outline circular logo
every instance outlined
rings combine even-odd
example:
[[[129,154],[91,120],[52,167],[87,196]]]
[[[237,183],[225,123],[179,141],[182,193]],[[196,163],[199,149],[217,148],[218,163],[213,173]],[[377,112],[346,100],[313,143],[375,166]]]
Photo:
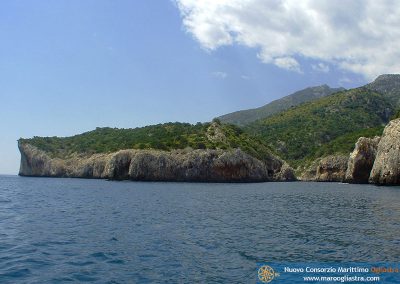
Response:
[[[260,267],[258,271],[258,276],[259,280],[265,283],[269,283],[270,282],[275,278],[276,274],[273,269],[273,268],[267,265],[264,265]]]

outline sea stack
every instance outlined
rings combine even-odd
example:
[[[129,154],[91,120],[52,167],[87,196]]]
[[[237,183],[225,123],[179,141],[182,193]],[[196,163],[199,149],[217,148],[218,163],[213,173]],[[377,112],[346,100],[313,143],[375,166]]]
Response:
[[[374,163],[377,151],[378,144],[381,138],[377,136],[373,138],[360,137],[356,143],[353,151],[350,155],[346,172],[345,181],[351,183],[367,183]]]
[[[369,180],[372,183],[384,185],[396,185],[400,184],[400,119],[396,119],[389,122],[389,124],[385,127],[382,138],[381,138],[377,148],[377,152],[374,164],[370,175]]]

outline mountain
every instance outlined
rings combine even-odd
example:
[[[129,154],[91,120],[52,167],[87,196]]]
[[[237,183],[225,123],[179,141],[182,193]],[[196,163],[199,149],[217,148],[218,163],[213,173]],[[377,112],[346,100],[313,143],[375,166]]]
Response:
[[[251,135],[256,135],[271,147],[292,166],[296,167],[307,163],[317,158],[336,153],[342,153],[347,154],[351,152],[358,137],[365,136],[369,137],[381,134],[383,127],[390,119],[396,109],[387,96],[369,89],[361,87],[355,89],[344,91],[306,103],[252,123],[244,128]]]
[[[400,74],[386,74],[378,76],[373,82],[372,82],[366,85],[365,87],[371,90],[375,91],[384,95],[386,99],[388,99],[396,108],[400,107]]]
[[[218,117],[221,122],[234,124],[240,126],[244,126],[250,123],[259,119],[262,119],[301,104],[307,102],[321,98],[332,94],[344,90],[344,88],[331,88],[327,85],[320,85],[322,86],[311,87],[298,91],[292,94],[277,100],[258,108],[246,110],[239,111],[228,114]]]
[[[102,128],[70,137],[34,137],[30,139],[19,139],[18,146],[21,153],[20,175],[28,176],[75,177],[142,180],[159,181],[200,181],[223,182],[238,182],[290,180],[294,179],[293,173],[286,163],[274,154],[264,142],[255,137],[250,136],[234,125],[223,125],[216,121],[211,123],[200,123],[193,125],[186,123],[170,123],[155,125],[132,129]]]

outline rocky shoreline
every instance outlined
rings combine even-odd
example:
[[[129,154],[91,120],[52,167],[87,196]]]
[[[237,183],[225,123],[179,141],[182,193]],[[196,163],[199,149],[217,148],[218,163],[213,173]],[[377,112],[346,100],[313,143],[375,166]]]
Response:
[[[84,155],[73,155],[67,158],[50,157],[47,153],[29,144],[18,143],[21,154],[21,163],[19,175],[24,176],[92,178],[118,180],[153,181],[222,182],[256,182],[279,181],[293,181],[342,182],[363,184],[368,183],[383,185],[395,185],[400,184],[400,118],[392,121],[385,127],[382,137],[368,138],[360,137],[356,143],[353,151],[349,156],[343,155],[334,155],[317,159],[300,177],[296,178],[293,169],[284,161],[273,155],[262,161],[238,149],[229,150],[189,149],[169,151],[155,150],[121,150],[116,153]]]
[[[317,160],[313,164],[299,179],[306,181],[317,181],[340,182],[363,184],[368,183],[382,185],[396,185],[400,184],[400,119],[391,120],[384,130],[382,137],[376,137],[372,138],[360,137],[356,143],[353,151],[349,156],[341,155],[333,155]]]
[[[96,154],[85,156],[74,155],[65,159],[53,158],[46,153],[31,145],[18,143],[21,154],[21,163],[19,175],[24,176],[92,178],[118,180],[153,181],[178,181],[201,182],[254,182],[277,181],[289,181],[296,180],[293,171],[284,161],[274,156],[262,161],[257,159],[238,149],[230,150],[176,150],[172,151],[150,150],[123,150],[108,154]]]

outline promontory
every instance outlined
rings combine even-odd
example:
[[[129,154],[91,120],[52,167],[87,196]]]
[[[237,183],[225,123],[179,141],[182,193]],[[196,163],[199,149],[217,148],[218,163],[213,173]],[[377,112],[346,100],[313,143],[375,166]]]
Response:
[[[20,139],[18,144],[21,155],[20,175],[25,176],[59,177],[100,178],[119,180],[164,181],[233,182],[290,181],[295,179],[293,171],[287,164],[270,150],[268,146],[256,139],[249,136],[237,127],[230,125],[223,125],[217,122],[192,125],[184,123],[170,123],[132,129],[99,128],[93,131],[70,137],[63,138],[53,137],[35,137],[31,139]]]
[[[400,93],[400,74],[389,74],[380,76],[370,83],[355,89],[331,88],[326,85],[307,88],[259,108],[237,112],[216,118],[211,122],[193,124],[185,123],[167,123],[131,129],[101,128],[70,137],[35,137],[28,139],[19,139],[18,144],[21,154],[20,176],[100,178],[119,180],[218,182],[244,182],[289,181],[293,180],[383,184],[394,185],[400,184]]]

